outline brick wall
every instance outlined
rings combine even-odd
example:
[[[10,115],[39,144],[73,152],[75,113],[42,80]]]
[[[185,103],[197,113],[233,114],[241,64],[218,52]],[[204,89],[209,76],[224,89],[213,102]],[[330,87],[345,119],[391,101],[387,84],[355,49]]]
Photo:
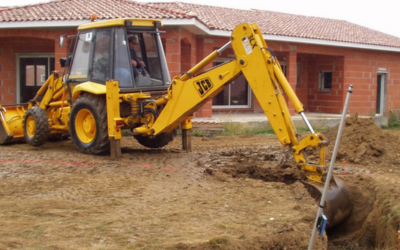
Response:
[[[304,106],[306,110],[314,112],[341,113],[344,103],[349,85],[353,84],[353,93],[349,108],[349,112],[357,112],[362,115],[374,115],[376,111],[377,89],[377,76],[379,72],[386,72],[387,80],[387,91],[385,107],[385,114],[390,115],[390,109],[400,108],[400,57],[399,53],[323,46],[300,44],[293,45],[288,43],[270,42],[267,44],[272,47],[278,56],[279,61],[284,61],[290,69],[288,79]],[[319,73],[325,70],[333,70],[333,83],[331,91],[319,91]],[[297,67],[291,67],[295,62],[289,60],[292,56],[286,53],[293,53],[294,50],[297,54],[297,59],[295,63],[298,64],[300,71],[298,84],[296,86],[297,77],[290,73]]]
[[[344,105],[348,87],[351,83],[355,86],[350,106],[350,112],[357,112],[362,115],[370,115],[375,113],[376,109],[376,93],[378,68],[387,68],[387,81],[386,114],[389,114],[390,109],[396,108],[400,108],[400,67],[399,53],[396,53],[376,51],[313,45],[285,43],[275,41],[271,42],[267,42],[269,47],[273,49],[278,57],[279,61],[286,63],[286,75],[289,82],[303,104],[305,110],[313,112],[341,113]],[[219,48],[227,42],[228,38],[204,37],[198,37],[196,49],[197,57],[197,63],[214,50]],[[321,71],[333,71],[333,77],[332,89],[328,91],[323,91],[319,89],[319,75]],[[211,116],[212,107],[210,101],[195,114],[199,116]],[[250,112],[262,112],[260,107],[258,101],[253,98],[253,106]],[[235,56],[228,51],[222,57],[229,58]],[[288,105],[292,115],[294,110],[292,105],[289,103]],[[244,113],[250,111],[243,109]]]
[[[298,97],[302,103],[305,110],[307,111],[308,109],[308,100],[309,84],[308,80],[309,76],[309,71],[308,56],[299,53],[297,61],[298,67],[296,68],[296,74],[298,74],[300,79],[296,79],[297,83],[296,88],[296,92]],[[297,71],[298,69],[299,71],[298,73]]]
[[[310,56],[308,62],[308,83],[307,104],[306,108],[310,111],[314,112],[333,113],[340,113],[343,105],[343,84],[344,80],[343,75],[343,58],[339,57],[330,56],[322,55],[317,55],[313,56]],[[319,85],[321,72],[332,72],[332,86],[331,90],[321,90]]]
[[[365,115],[374,115],[376,110],[377,90],[377,77],[378,73],[385,73],[387,77],[386,81],[387,85],[386,107],[385,114],[389,115],[391,109],[400,108],[400,58],[398,53],[368,51],[354,50],[354,53],[348,54],[345,60],[345,83],[346,89],[350,84],[354,85],[354,91],[351,98],[350,109],[354,110]]]
[[[17,102],[16,93],[17,95],[16,82],[17,77],[16,68],[16,54],[30,54],[35,53],[39,54],[50,53],[50,54],[54,53],[54,40],[37,38],[26,38],[24,39],[12,37],[8,37],[0,39],[0,104],[13,104]]]
[[[390,109],[400,108],[400,53],[323,46],[291,43],[272,41],[267,41],[268,46],[275,51],[280,61],[286,63],[288,80],[296,92],[305,109],[314,112],[340,113],[344,104],[347,89],[350,84],[355,85],[350,105],[350,112],[357,112],[362,115],[370,115],[376,112],[377,87],[377,74],[385,71],[387,78],[387,92],[385,108],[385,114],[390,115]],[[59,49],[59,36],[65,32],[36,29],[16,29],[14,30],[0,30],[0,104],[10,104],[16,102],[16,76],[15,67],[17,54],[46,53],[55,54],[56,69],[61,70],[59,63],[59,57],[66,57],[68,46]],[[165,28],[167,33],[162,35],[167,60],[171,76],[179,75],[203,59],[214,50],[219,48],[230,40],[226,37],[197,36],[182,28],[177,27],[173,28]],[[318,87],[319,81],[319,73],[324,70],[333,70],[333,80],[332,91],[320,91]],[[210,117],[212,113],[211,100],[196,112],[196,116]],[[250,112],[262,112],[257,101],[253,100],[253,106]],[[72,29],[67,33],[74,34],[76,30]],[[212,67],[210,63],[206,68]],[[234,55],[226,55],[230,58]]]

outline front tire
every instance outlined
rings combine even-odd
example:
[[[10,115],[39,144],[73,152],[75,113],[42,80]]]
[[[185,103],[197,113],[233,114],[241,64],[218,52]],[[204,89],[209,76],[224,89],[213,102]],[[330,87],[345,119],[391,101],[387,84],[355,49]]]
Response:
[[[35,106],[27,110],[23,120],[23,124],[24,136],[25,140],[29,145],[37,147],[42,145],[48,140],[49,132],[49,126],[48,117],[46,111],[39,107]]]
[[[108,152],[110,148],[110,145],[108,137],[107,111],[105,96],[100,96],[89,94],[83,94],[74,104],[70,116],[70,135],[76,149],[80,152],[88,154],[102,154]]]

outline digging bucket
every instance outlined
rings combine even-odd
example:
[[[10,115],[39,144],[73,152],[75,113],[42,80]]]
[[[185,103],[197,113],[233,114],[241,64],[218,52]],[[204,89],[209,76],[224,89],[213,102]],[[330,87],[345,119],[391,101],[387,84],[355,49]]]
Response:
[[[23,120],[25,113],[26,109],[26,105],[11,105],[10,106],[4,105],[5,106],[0,105],[0,145],[3,145],[20,140],[24,138],[23,124]]]
[[[324,215],[328,218],[327,224],[327,228],[331,228],[340,224],[351,214],[353,206],[352,205],[351,195],[348,188],[342,180],[336,177],[332,177],[326,196],[325,203],[323,210]],[[324,188],[324,184],[320,183],[312,182],[303,182],[303,183],[312,197],[318,201],[320,200]]]

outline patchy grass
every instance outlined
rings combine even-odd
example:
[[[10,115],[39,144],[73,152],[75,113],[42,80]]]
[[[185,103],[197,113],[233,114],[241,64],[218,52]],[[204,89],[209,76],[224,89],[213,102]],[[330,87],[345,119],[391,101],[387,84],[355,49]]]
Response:
[[[386,126],[382,126],[382,130],[383,129],[393,130],[400,129],[400,122],[391,122]]]
[[[224,131],[219,134],[222,135],[229,136],[234,135],[240,135],[245,134],[246,130],[246,125],[242,123],[230,122],[225,122],[223,123],[224,129]]]
[[[247,127],[246,123],[230,122],[225,122],[224,125],[224,131],[217,134],[223,136],[244,135],[248,134],[255,135],[271,135],[275,134],[275,131],[269,126],[263,127],[265,128],[259,127]],[[309,132],[308,128],[304,127],[297,127],[296,130],[298,134]],[[325,131],[329,128],[325,127],[315,127],[314,130],[317,131]]]
[[[387,126],[382,126],[382,130],[383,129],[391,130],[400,129],[400,121],[396,116],[392,115],[389,119],[388,124]]]

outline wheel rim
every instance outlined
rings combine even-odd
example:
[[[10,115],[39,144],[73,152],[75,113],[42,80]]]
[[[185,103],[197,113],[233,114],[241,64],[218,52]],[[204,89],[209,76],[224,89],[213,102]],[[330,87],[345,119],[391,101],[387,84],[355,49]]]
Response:
[[[27,135],[31,138],[34,137],[36,130],[36,124],[34,119],[33,116],[29,116],[27,119],[26,124],[26,131]]]
[[[75,127],[77,136],[81,142],[85,143],[89,143],[93,141],[95,137],[96,133],[96,122],[94,117],[92,113],[87,109],[82,109],[77,113],[75,121]]]

